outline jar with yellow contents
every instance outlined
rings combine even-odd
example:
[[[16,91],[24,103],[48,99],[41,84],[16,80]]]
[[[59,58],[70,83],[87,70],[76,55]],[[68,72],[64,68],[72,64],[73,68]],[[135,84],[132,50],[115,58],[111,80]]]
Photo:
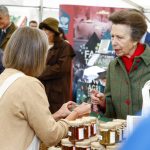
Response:
[[[100,144],[105,145],[111,145],[115,144],[116,140],[116,134],[115,125],[110,122],[106,122],[108,123],[101,123],[100,126],[100,134],[99,138],[100,140]]]

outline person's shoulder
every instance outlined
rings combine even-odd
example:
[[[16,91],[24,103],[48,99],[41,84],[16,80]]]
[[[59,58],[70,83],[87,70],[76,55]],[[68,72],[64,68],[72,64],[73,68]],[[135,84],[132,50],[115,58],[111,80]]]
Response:
[[[25,83],[22,85],[30,87],[28,86],[32,87],[36,87],[39,86],[43,88],[43,85],[40,81],[40,80],[34,77],[28,76],[26,75],[22,77],[20,81],[21,83]]]

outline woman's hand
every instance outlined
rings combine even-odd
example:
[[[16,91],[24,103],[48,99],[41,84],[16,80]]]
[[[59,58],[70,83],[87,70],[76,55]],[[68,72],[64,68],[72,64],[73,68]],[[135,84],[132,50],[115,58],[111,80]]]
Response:
[[[102,106],[100,107],[105,107],[105,95],[104,94],[99,92],[96,90],[92,90],[91,93],[90,98],[91,96],[91,103],[94,104]]]
[[[91,111],[91,104],[89,104],[84,102],[80,105],[77,106],[79,107],[77,107],[72,111],[74,111],[78,113],[78,117],[81,117],[85,115],[89,115]]]
[[[53,114],[54,119],[57,121],[60,119],[67,117],[71,112],[71,110],[75,108],[77,104],[76,103],[72,101],[68,101],[67,103],[63,104],[61,108],[56,112]]]
[[[91,104],[86,103],[82,103],[82,104],[77,106],[71,113],[71,114],[66,117],[67,120],[74,120],[83,116],[88,115],[89,115],[89,114],[91,111]]]

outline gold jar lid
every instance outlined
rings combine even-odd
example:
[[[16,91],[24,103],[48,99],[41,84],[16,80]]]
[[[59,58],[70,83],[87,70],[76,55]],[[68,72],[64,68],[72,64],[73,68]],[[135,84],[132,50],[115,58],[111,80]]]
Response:
[[[82,141],[76,142],[75,146],[77,147],[80,147],[85,148],[90,147],[91,142],[89,141],[91,140],[87,139]]]
[[[105,147],[98,142],[92,142],[91,145],[91,149],[98,150],[105,150]]]
[[[70,147],[74,145],[68,140],[70,139],[67,138],[65,138],[61,140],[61,145]]]

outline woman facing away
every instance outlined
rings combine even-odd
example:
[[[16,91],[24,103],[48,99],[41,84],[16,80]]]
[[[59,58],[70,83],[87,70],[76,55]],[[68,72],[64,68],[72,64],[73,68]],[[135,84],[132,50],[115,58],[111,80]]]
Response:
[[[48,146],[52,146],[58,143],[62,138],[66,136],[68,129],[67,120],[73,120],[82,115],[90,112],[90,106],[87,104],[83,104],[77,107],[71,113],[69,110],[70,106],[74,105],[74,103],[70,101],[64,104],[55,114],[51,114],[49,110],[49,105],[47,97],[45,91],[44,87],[40,81],[36,77],[42,73],[45,66],[48,48],[48,40],[45,33],[37,29],[27,27],[23,27],[16,30],[9,41],[5,50],[3,58],[3,63],[5,68],[4,72],[0,76],[0,82],[1,88],[6,82],[11,77],[16,75],[21,74],[21,76],[15,80],[1,96],[0,101],[0,150],[27,150],[31,144],[36,134],[38,139],[45,143]],[[59,120],[57,122],[54,120]]]

